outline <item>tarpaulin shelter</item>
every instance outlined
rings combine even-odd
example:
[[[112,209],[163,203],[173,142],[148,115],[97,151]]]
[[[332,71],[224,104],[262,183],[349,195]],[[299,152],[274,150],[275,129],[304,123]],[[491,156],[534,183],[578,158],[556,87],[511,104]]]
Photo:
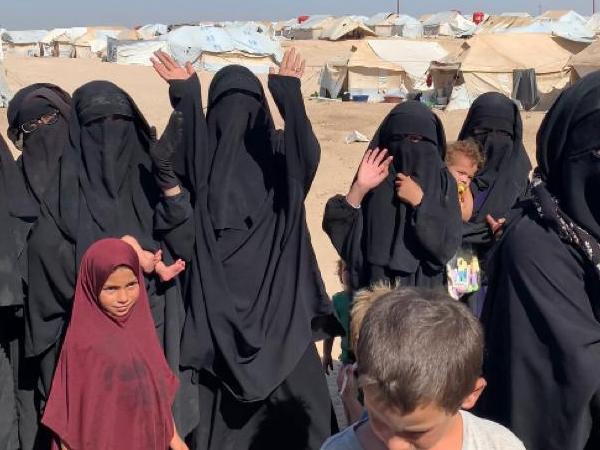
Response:
[[[280,42],[269,33],[259,33],[255,24],[248,23],[243,25],[231,27],[197,26],[185,26],[172,31],[161,39],[166,40],[169,52],[179,63],[192,62],[197,68],[215,72],[226,65],[239,64],[246,66],[256,73],[268,73],[269,68],[273,63],[281,61],[283,54]]]
[[[380,101],[387,95],[405,97],[410,92],[427,89],[426,80],[430,63],[435,60],[445,57],[449,53],[437,43],[399,39],[392,40],[368,40],[356,43],[349,57],[345,58],[338,58],[328,63],[322,72],[321,85],[322,93],[335,98],[342,92],[349,92],[351,96],[360,95],[368,95],[370,101]]]
[[[407,15],[399,15],[392,13],[380,13],[370,18],[365,24],[371,28],[377,36],[384,37],[398,36],[410,39],[418,39],[423,37],[423,26],[417,19]]]
[[[94,58],[105,57],[109,38],[128,39],[137,39],[137,34],[132,30],[128,30],[122,27],[88,27],[86,33],[73,42],[75,58]]]
[[[544,34],[518,34],[503,33],[499,34],[479,34],[464,42],[459,50],[438,61],[432,63],[430,71],[438,96],[449,100],[447,109],[466,109],[480,95],[486,92],[500,92],[510,97],[514,91],[513,78],[515,71],[534,70],[542,107],[549,104],[570,82],[570,70],[567,65],[571,57],[585,48],[585,44],[574,42]]]
[[[154,56],[154,52],[159,51],[163,51],[168,52],[168,42],[165,40],[121,40],[109,38],[108,42],[106,58],[108,62],[114,62],[123,65],[136,65],[151,66],[150,58]]]
[[[40,40],[47,34],[48,30],[25,30],[21,31],[4,31],[2,34],[2,44],[5,52],[9,54],[13,54],[21,56],[39,57],[41,54],[41,47]]]
[[[346,39],[362,39],[366,37],[370,37],[375,36],[375,32],[363,23],[365,22],[360,18],[352,16],[347,16],[345,17],[341,17],[334,20],[324,30],[319,39],[321,39],[334,41]]]
[[[447,11],[431,15],[427,19],[422,22],[425,36],[438,36],[461,37],[465,37],[473,35],[475,33],[477,26],[471,21],[462,16],[458,11]]]
[[[49,57],[50,56],[67,58],[71,58],[75,57],[75,50],[74,43],[81,37],[87,33],[88,29],[87,27],[73,27],[71,28],[58,28],[51,30],[43,37],[41,41],[43,56]]]
[[[135,30],[137,34],[139,39],[144,40],[150,40],[155,38],[159,36],[166,35],[168,32],[168,26],[163,24],[148,24],[138,28]]]
[[[572,68],[571,77],[573,81],[583,77],[592,72],[600,70],[600,41],[597,40],[580,52],[572,56],[567,65]]]
[[[290,29],[289,37],[292,39],[301,40],[313,40],[320,39],[325,29],[329,28],[335,19],[334,17],[325,15],[314,15],[302,23],[297,24]]]

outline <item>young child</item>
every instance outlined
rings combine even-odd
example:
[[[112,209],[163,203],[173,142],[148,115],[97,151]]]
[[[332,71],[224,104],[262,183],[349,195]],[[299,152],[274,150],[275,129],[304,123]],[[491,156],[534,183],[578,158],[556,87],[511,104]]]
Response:
[[[135,238],[129,235],[125,235],[121,239],[132,247],[138,256],[142,268],[145,274],[150,274],[155,272],[163,282],[168,282],[185,270],[185,262],[181,259],[176,260],[173,264],[167,266],[162,260],[162,250],[159,250],[155,253],[143,249]]]
[[[333,295],[332,300],[336,316],[340,322],[345,332],[345,336],[341,338],[341,350],[340,361],[345,366],[354,363],[349,344],[350,310],[352,299],[348,279],[348,271],[346,265],[342,260],[338,260],[337,265],[337,274],[343,290]],[[323,359],[322,357],[323,368],[328,376],[333,369],[332,350],[334,342],[334,338],[329,338],[324,341]]]
[[[524,450],[523,444],[507,429],[495,423],[481,419],[466,411],[474,407],[486,384],[481,376],[483,353],[483,332],[477,319],[461,304],[452,300],[442,292],[415,288],[406,288],[393,291],[380,297],[371,304],[360,327],[357,349],[358,381],[364,393],[364,400],[368,416],[326,442],[321,450],[384,450],[416,449],[423,450]]]
[[[138,258],[132,247],[118,239],[103,239],[93,244],[85,253],[80,266],[71,317],[42,419],[42,423],[53,432],[53,450],[86,449],[118,449],[141,450],[155,449],[188,450],[175,427],[171,410],[179,382],[169,367],[157,338]]]
[[[481,149],[478,143],[471,139],[458,141],[448,145],[446,156],[446,166],[457,182],[458,186],[462,217],[464,222],[468,222],[473,213],[473,196],[470,187],[472,181],[476,174],[484,165],[485,159]]]

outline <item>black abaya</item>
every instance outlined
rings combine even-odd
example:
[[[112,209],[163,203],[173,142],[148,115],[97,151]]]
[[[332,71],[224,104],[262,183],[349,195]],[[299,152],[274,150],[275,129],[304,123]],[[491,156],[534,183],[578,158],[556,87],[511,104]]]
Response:
[[[174,197],[162,197],[153,177],[149,150],[152,143],[150,127],[131,98],[113,83],[96,81],[86,84],[74,92],[73,111],[69,125],[69,139],[60,163],[57,181],[48,189],[40,218],[32,234],[29,245],[29,295],[26,311],[26,352],[40,359],[44,397],[48,394],[58,352],[70,312],[79,262],[89,245],[101,238],[129,235],[135,237],[143,248],[150,251],[163,250],[163,258],[169,262],[174,257],[169,246],[161,244],[190,216],[186,192]],[[179,373],[179,342],[183,316],[183,306],[178,282],[162,283],[155,275],[146,277],[149,298],[158,335],[172,369]],[[194,413],[178,410],[188,401],[184,380],[174,407],[174,413],[178,429],[185,434],[196,421]]]
[[[418,102],[408,101],[394,108],[382,123],[369,148],[387,149],[394,158],[388,177],[364,198],[360,209],[353,208],[342,195],[334,196],[326,205],[323,227],[338,252],[349,268],[352,288],[357,289],[382,281],[403,286],[440,287],[445,283],[445,265],[457,251],[461,238],[461,221],[456,182],[444,166],[445,140],[443,126],[437,117],[426,107]],[[403,173],[410,176],[419,184],[424,194],[421,204],[413,208],[397,198],[394,185],[397,173]]]
[[[600,363],[600,244],[600,208],[596,200],[598,191],[600,134],[597,127],[600,111],[597,99],[600,94],[600,73],[594,73],[563,93],[546,116],[538,134],[538,150],[539,177],[534,182],[531,199],[526,201],[519,216],[508,228],[500,244],[492,250],[489,269],[490,283],[482,318],[486,333],[486,351],[483,373],[489,383],[478,405],[479,414],[510,427],[530,450],[588,450],[600,448],[600,379],[597,374]]]
[[[474,245],[480,259],[484,260],[487,251],[493,242],[493,237],[486,219],[488,214],[496,219],[505,218],[520,196],[524,194],[529,183],[529,173],[531,169],[531,163],[523,145],[522,138],[523,133],[521,117],[518,109],[514,102],[504,95],[497,93],[487,93],[478,97],[471,107],[459,136],[459,140],[474,139],[481,145],[486,159],[484,167],[478,172],[471,185],[471,190],[476,200],[472,218],[463,226],[463,243]]]
[[[331,405],[318,359],[314,355],[313,340],[341,330],[334,316],[321,279],[306,224],[304,202],[318,166],[320,149],[304,109],[299,79],[271,75],[269,87],[285,121],[285,131],[275,131],[261,84],[251,72],[238,66],[230,66],[219,72],[211,83],[207,119],[203,114],[198,78],[171,83],[172,104],[184,114],[186,148],[176,166],[192,190],[196,231],[194,256],[188,272],[187,311],[182,344],[182,364],[198,372],[200,397],[203,404],[213,404],[214,410],[206,411],[194,437],[195,448],[224,449],[267,448],[251,442],[260,442],[261,419],[271,419],[273,407],[289,405],[289,419],[281,422],[278,436],[292,436],[299,428],[307,440],[297,448],[318,448],[331,433]],[[293,421],[309,412],[314,415],[304,422]]]

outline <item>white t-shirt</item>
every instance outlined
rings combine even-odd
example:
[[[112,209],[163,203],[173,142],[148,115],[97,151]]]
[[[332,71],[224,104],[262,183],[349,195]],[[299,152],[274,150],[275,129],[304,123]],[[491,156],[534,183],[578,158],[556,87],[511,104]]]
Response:
[[[460,411],[463,423],[463,441],[462,450],[525,450],[523,443],[510,431],[506,428],[496,423],[478,417],[466,411]],[[356,430],[358,426],[368,421],[368,419],[364,419],[360,421],[328,439],[321,448],[321,450],[369,450],[363,449],[356,434]]]

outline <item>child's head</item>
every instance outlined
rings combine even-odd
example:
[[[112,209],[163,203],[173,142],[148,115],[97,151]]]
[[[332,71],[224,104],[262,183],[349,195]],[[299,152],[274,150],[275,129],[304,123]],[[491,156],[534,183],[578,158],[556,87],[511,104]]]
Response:
[[[368,288],[362,289],[356,292],[353,297],[351,314],[350,333],[350,344],[354,352],[356,352],[356,348],[359,338],[361,326],[368,311],[374,302],[385,295],[393,291],[389,283],[383,282],[378,282]]]
[[[471,182],[478,170],[482,168],[485,162],[484,155],[480,146],[474,139],[467,139],[466,140],[458,141],[448,145],[446,156],[446,163],[449,170],[456,180],[460,183],[467,185]]]
[[[349,287],[349,272],[346,263],[342,260],[341,259],[337,261],[337,274],[341,285],[346,289]]]
[[[116,268],[108,277],[104,283],[98,296],[98,302],[103,311],[111,317],[118,320],[128,316],[131,310],[138,300],[140,292],[138,277],[130,267],[122,265]]]
[[[364,391],[365,401],[373,431],[391,450],[410,448],[421,450],[432,448],[450,433],[460,408],[469,409],[474,406],[486,383],[480,376],[483,356],[483,332],[477,319],[461,304],[449,298],[447,294],[435,291],[415,289],[401,289],[392,291],[373,302],[365,315],[360,331],[356,353],[358,364],[359,382]]]

